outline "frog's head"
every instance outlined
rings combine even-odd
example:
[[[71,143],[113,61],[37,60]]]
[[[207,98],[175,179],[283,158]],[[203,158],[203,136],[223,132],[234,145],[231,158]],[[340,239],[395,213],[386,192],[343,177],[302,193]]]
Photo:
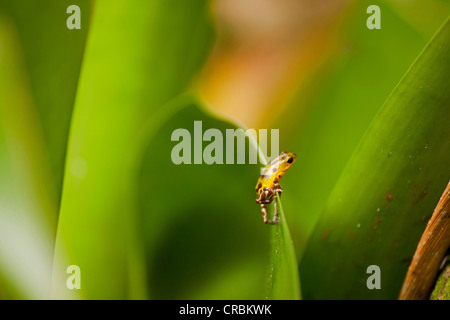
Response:
[[[280,165],[283,169],[283,171],[285,171],[296,161],[297,157],[298,156],[294,153],[292,153],[285,151],[283,151],[280,155],[279,157]]]

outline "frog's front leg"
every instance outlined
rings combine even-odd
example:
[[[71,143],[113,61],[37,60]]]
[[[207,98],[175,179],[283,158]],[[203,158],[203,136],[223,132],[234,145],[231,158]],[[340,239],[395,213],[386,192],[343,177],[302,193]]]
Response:
[[[272,202],[273,200],[274,190],[268,187],[264,187],[258,196],[255,201],[258,203],[263,204],[268,204]]]
[[[265,187],[260,193],[258,197],[256,198],[256,202],[261,204],[261,210],[264,223],[273,225],[274,224],[278,224],[279,222],[279,216],[276,202],[274,203],[275,209],[274,217],[273,220],[269,220],[268,217],[268,211],[266,205],[267,204],[271,204],[274,199],[276,192],[272,189],[268,187]]]
[[[273,191],[279,195],[283,192],[283,190],[279,182],[278,178],[274,178],[273,181],[274,187]]]

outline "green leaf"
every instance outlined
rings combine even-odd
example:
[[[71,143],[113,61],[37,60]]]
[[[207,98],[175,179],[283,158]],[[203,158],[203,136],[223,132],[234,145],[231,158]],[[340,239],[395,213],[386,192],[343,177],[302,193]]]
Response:
[[[268,278],[268,283],[266,299],[285,300],[291,299],[296,300],[301,299],[301,295],[300,282],[295,251],[283,209],[282,208],[280,197],[276,197],[277,204],[280,211],[280,223],[272,227],[271,234],[272,241],[271,248],[271,255],[270,268]]]
[[[61,260],[80,267],[83,279],[83,284],[80,293],[83,298],[102,299],[147,298],[144,259],[136,223],[137,211],[133,192],[137,177],[135,170],[142,146],[140,136],[147,122],[161,111],[166,103],[186,89],[196,71],[201,65],[210,47],[212,32],[208,11],[207,1],[200,0],[190,1],[114,1],[98,0],[93,12],[71,126],[55,254],[55,261]],[[70,297],[71,293],[64,282],[53,281],[54,297]],[[54,268],[54,276],[65,275],[65,269]]]
[[[450,128],[447,123],[450,116],[450,90],[448,76],[450,69],[449,51],[450,47],[450,24],[448,20],[417,59],[389,97],[369,128],[334,189],[316,228],[312,235],[300,267],[304,296],[309,299],[324,298],[355,299],[378,298],[393,299],[397,297],[409,263],[419,239],[450,176]],[[369,265],[378,265],[381,269],[381,290],[369,290],[366,285],[367,276],[366,270]]]

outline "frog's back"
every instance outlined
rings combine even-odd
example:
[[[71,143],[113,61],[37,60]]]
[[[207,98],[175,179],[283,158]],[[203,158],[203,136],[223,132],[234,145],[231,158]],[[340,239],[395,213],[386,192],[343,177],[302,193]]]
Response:
[[[282,152],[279,156],[271,161],[262,171],[255,188],[258,195],[264,187],[267,187],[273,189],[275,184],[274,182],[275,178],[278,182],[283,177],[287,170],[292,164],[296,158],[296,154],[286,152]]]
[[[273,188],[274,186],[273,180],[271,175],[267,173],[269,171],[266,171],[267,167],[263,169],[263,171],[258,180],[255,189],[257,194],[259,194],[264,187],[266,187]]]

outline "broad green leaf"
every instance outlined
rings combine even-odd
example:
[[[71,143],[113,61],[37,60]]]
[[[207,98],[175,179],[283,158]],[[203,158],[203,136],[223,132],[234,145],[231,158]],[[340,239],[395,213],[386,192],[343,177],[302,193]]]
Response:
[[[328,61],[311,78],[308,84],[299,90],[285,111],[270,127],[280,128],[280,144],[285,149],[298,154],[296,168],[289,172],[289,178],[281,183],[287,191],[283,196],[283,204],[289,223],[291,234],[294,240],[297,256],[301,258],[309,237],[338,179],[369,125],[394,87],[432,36],[425,31],[430,26],[418,23],[413,26],[406,22],[391,7],[391,1],[373,1],[364,0],[353,2],[345,12],[338,26],[338,35],[333,43],[328,44],[333,53]],[[369,16],[365,11],[370,4],[378,4],[381,9],[381,30],[369,30],[366,26],[366,20]],[[433,33],[444,21],[436,21]],[[420,2],[419,9],[428,6],[428,2]],[[433,19],[443,13],[434,12]]]
[[[312,235],[300,267],[304,298],[372,299],[377,298],[396,299],[418,241],[450,176],[450,128],[447,123],[450,116],[450,84],[448,80],[450,69],[450,24],[448,20],[419,56],[389,97],[367,131],[339,180],[326,204],[325,209]],[[369,275],[365,272],[370,265],[378,265],[381,270],[381,290],[369,290],[365,284]]]
[[[79,265],[84,283],[79,293],[86,299],[147,298],[144,260],[136,220],[136,208],[134,202],[133,185],[137,176],[135,170],[141,147],[139,138],[147,122],[161,109],[165,103],[186,89],[209,49],[211,40],[212,30],[208,15],[207,2],[202,0],[188,1],[175,0],[141,1],[112,1],[100,0],[95,3],[89,31],[71,126],[56,246],[56,259],[66,259],[69,264]],[[53,281],[54,297],[66,297],[71,295],[65,283]],[[55,275],[66,272],[55,268]]]

